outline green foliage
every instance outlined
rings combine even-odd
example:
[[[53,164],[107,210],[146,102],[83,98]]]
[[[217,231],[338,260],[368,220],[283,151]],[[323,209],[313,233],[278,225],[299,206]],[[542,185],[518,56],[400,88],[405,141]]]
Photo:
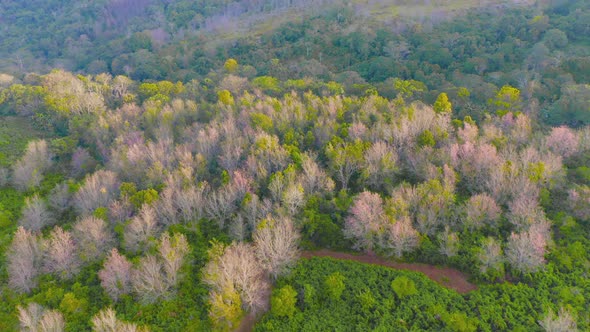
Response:
[[[327,294],[329,298],[336,301],[340,299],[346,287],[345,282],[344,284],[345,278],[340,272],[335,272],[327,277],[325,281],[325,285]]]
[[[420,134],[417,139],[417,142],[420,147],[423,147],[428,146],[433,147],[436,145],[436,141],[434,137],[434,135],[430,130],[426,130]]]
[[[435,112],[438,113],[451,113],[452,111],[452,105],[448,98],[447,94],[445,93],[441,93],[437,98],[433,106]]]
[[[229,106],[234,105],[234,99],[230,91],[226,90],[222,90],[218,92],[218,100],[223,104]]]
[[[405,276],[401,276],[394,279],[391,283],[391,287],[397,296],[402,299],[408,296],[414,295],[418,292],[413,281]]]
[[[521,102],[520,90],[508,85],[504,85],[501,89],[497,91],[495,97],[489,101],[490,106],[494,108],[495,113],[500,117],[510,112],[514,113],[520,111],[522,107]]]
[[[297,299],[297,293],[291,285],[287,285],[277,290],[273,291],[273,294],[271,298],[271,313],[278,317],[284,317],[291,318],[294,314],[297,309],[296,305]]]
[[[158,200],[159,195],[157,191],[153,189],[150,189],[152,188],[144,190],[138,191],[129,197],[129,201],[138,209],[141,208],[144,204],[151,205]]]

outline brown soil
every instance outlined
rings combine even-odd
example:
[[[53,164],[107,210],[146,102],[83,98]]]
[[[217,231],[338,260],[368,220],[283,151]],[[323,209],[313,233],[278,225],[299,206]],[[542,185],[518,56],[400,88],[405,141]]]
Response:
[[[241,320],[240,324],[236,330],[234,331],[237,332],[252,332],[257,321],[256,317],[251,314],[249,314]]]
[[[429,278],[443,286],[455,290],[460,293],[464,294],[476,289],[477,286],[469,282],[466,275],[458,270],[447,267],[441,267],[419,263],[403,263],[391,261],[374,255],[366,254],[354,254],[338,252],[326,249],[315,251],[303,251],[300,257],[308,259],[314,257],[328,257],[343,260],[349,260],[369,264],[384,266],[396,269],[409,270],[423,273]],[[257,320],[255,316],[248,315],[242,319],[239,327],[234,331],[239,332],[248,332],[252,331]]]

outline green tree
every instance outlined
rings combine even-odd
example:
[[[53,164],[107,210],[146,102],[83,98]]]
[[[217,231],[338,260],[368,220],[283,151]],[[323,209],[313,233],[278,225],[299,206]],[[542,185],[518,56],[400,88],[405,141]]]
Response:
[[[342,294],[346,287],[344,282],[346,278],[339,272],[335,272],[327,277],[325,280],[326,291],[330,299],[334,300],[338,300],[341,298]]]
[[[510,112],[516,112],[520,111],[522,107],[521,103],[522,103],[520,92],[520,90],[509,85],[505,85],[499,90],[498,90],[494,98],[490,99],[488,102],[494,109],[495,113],[499,116],[502,116]]]
[[[443,92],[444,93],[440,93],[435,102],[433,106],[435,112],[438,113],[451,113],[452,111],[452,105],[448,98],[447,94]]]
[[[409,278],[404,276],[399,276],[392,281],[391,286],[393,290],[400,299],[409,296],[417,294],[418,292],[413,281]]]
[[[231,73],[235,73],[237,70],[239,66],[237,61],[235,59],[231,58],[227,60],[226,60],[224,64],[224,68],[227,72]]]
[[[292,317],[296,310],[297,294],[295,290],[291,285],[287,285],[274,292],[274,293],[271,299],[271,310],[272,314],[281,317]]]

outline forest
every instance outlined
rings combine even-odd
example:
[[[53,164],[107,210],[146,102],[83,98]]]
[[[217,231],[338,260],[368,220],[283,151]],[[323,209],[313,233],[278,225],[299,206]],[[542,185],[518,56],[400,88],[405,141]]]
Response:
[[[590,26],[590,4],[583,1],[486,2],[477,6],[454,0],[420,4],[374,1],[196,1],[107,0],[101,1],[1,1],[0,6],[0,73],[0,331],[583,331],[590,330]],[[437,279],[415,266],[453,271]],[[468,290],[452,287],[456,275],[468,279]],[[361,258],[392,264],[365,264]]]

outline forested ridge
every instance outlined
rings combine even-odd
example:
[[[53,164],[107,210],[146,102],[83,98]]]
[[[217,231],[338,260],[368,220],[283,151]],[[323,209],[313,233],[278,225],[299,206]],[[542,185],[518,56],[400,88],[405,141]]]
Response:
[[[3,62],[0,86],[0,331],[232,331],[247,317],[256,319],[255,331],[424,331],[582,331],[590,329],[590,85],[590,6],[582,1],[542,1],[524,9],[519,2],[490,2],[473,9],[470,2],[420,3],[348,2],[326,1],[321,12],[305,1],[64,1],[0,2]],[[300,254],[322,249],[361,253],[378,259],[452,267],[465,273],[478,288],[461,294],[416,272],[319,257],[300,260]],[[286,13],[300,13],[295,19],[281,21]]]

